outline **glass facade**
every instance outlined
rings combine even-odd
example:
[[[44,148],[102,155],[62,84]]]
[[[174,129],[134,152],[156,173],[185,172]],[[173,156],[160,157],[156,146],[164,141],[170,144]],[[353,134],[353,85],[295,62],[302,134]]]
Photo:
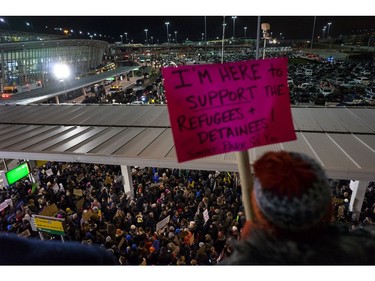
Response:
[[[53,69],[54,65],[58,63],[63,63],[69,66],[72,80],[78,76],[84,75],[93,70],[105,64],[105,56],[109,51],[109,44],[105,41],[81,39],[65,39],[61,40],[39,41],[30,42],[6,43],[0,43],[1,66],[0,64],[1,91],[8,86],[18,87],[18,91],[22,91],[24,87],[31,90],[42,85],[47,85],[57,80],[54,76]]]

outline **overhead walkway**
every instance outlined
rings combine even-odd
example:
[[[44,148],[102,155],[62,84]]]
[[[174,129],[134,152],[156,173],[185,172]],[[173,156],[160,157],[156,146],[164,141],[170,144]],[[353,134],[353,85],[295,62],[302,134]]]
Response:
[[[72,91],[86,87],[102,81],[106,79],[111,77],[129,73],[133,71],[138,70],[139,66],[129,66],[127,67],[120,67],[114,70],[109,71],[94,75],[83,77],[79,79],[75,79],[67,80],[66,82],[54,83],[45,87],[34,90],[31,91],[13,95],[12,97],[5,99],[0,97],[0,104],[11,104],[26,105],[35,103],[39,103],[51,98],[57,97],[66,93]]]

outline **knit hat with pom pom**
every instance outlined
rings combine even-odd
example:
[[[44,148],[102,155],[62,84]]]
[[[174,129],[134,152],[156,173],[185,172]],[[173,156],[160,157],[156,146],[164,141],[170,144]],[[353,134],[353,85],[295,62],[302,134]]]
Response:
[[[331,206],[331,195],[328,180],[324,171],[317,161],[310,157],[300,153],[282,151],[278,152],[267,152],[254,163],[254,191],[252,201],[256,220],[260,223],[279,230],[291,232],[305,231],[318,226],[329,217]]]

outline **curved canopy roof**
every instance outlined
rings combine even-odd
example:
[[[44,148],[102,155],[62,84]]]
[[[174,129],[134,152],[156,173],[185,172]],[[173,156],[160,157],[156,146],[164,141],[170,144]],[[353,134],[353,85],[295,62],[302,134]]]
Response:
[[[177,162],[167,105],[65,105],[39,104],[37,105],[0,105],[0,158],[92,163],[173,168],[231,171],[238,171],[236,153],[227,153],[181,163]],[[292,107],[292,116],[298,140],[250,149],[249,154],[251,163],[265,152],[283,150],[301,152],[309,155],[320,162],[330,178],[374,181],[375,177],[375,108],[315,107]]]

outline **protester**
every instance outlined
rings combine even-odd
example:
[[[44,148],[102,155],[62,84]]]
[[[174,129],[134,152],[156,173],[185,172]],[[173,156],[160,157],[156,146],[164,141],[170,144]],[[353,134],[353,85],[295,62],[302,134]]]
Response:
[[[231,265],[296,265],[300,264],[321,265],[338,265],[347,264],[362,265],[375,264],[375,233],[365,229],[355,230],[350,232],[348,228],[330,223],[332,208],[330,187],[324,171],[316,161],[305,154],[282,152],[268,152],[254,163],[254,171],[255,175],[253,192],[251,196],[252,207],[254,215],[252,219],[247,221],[242,233],[242,240],[234,244],[234,250],[229,257],[223,260],[220,264]]]

